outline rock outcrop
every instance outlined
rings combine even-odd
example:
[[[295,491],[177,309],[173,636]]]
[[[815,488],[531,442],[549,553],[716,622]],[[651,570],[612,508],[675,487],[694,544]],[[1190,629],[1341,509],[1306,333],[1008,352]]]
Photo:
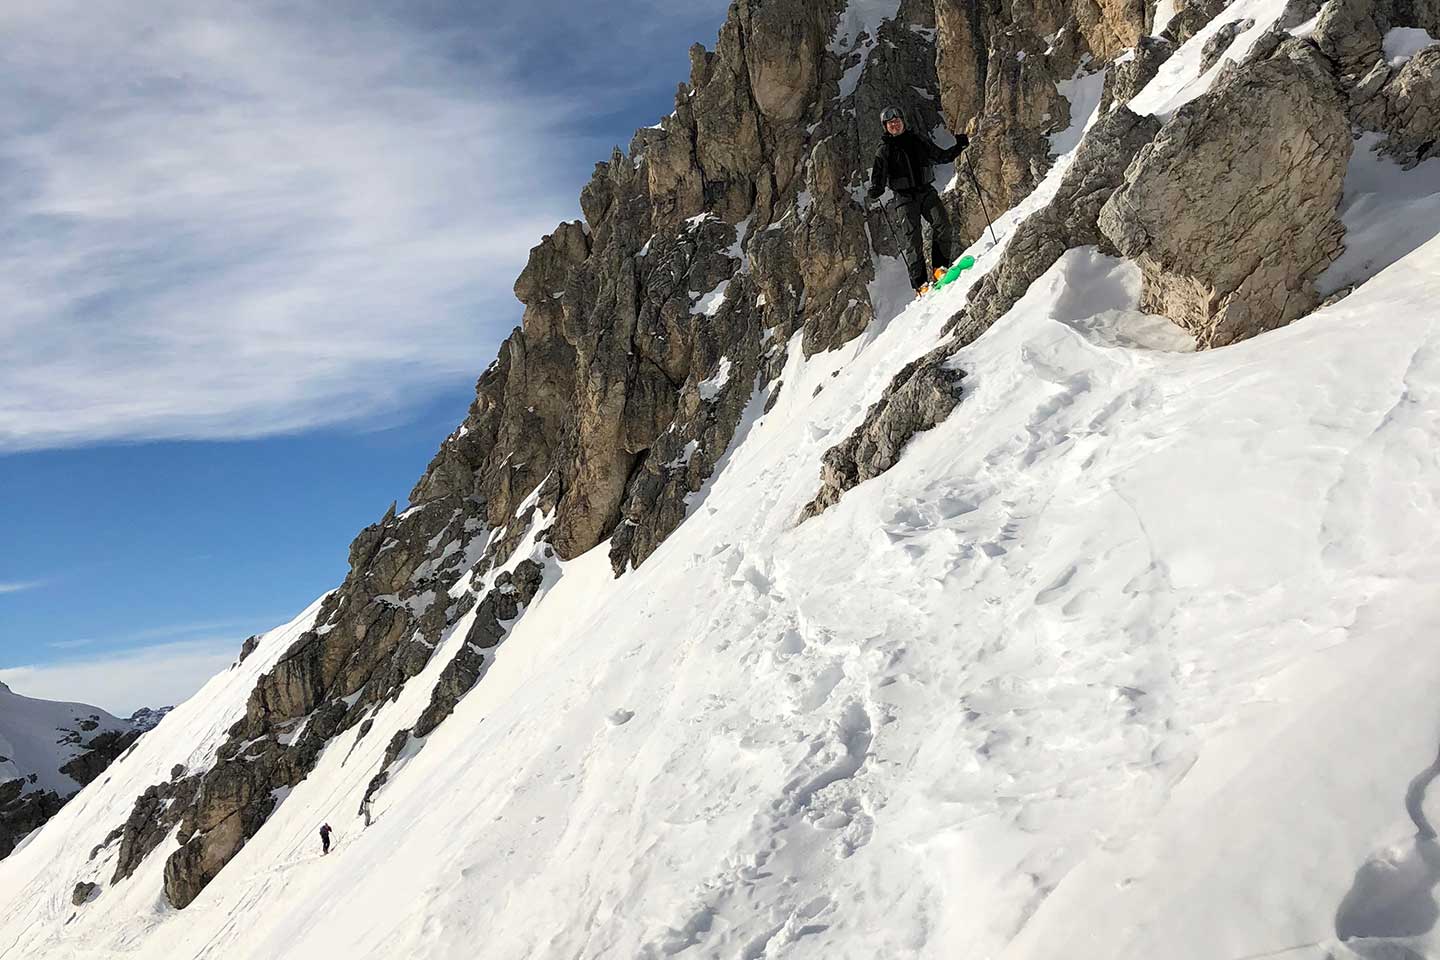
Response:
[[[1178,10],[1161,33],[1161,38],[1177,48],[1189,41],[1225,10],[1231,0],[1185,0],[1185,3],[1177,4]]]
[[[187,807],[193,800],[199,785],[198,777],[184,777],[183,770],[172,772],[172,780],[163,784],[152,785],[137,799],[125,823],[109,834],[103,843],[92,852],[91,860],[104,848],[118,840],[120,844],[111,883],[117,883],[131,876],[143,861],[178,824]]]
[[[1440,155],[1440,45],[1421,51],[1397,69],[1379,60],[1357,86],[1353,97],[1352,119],[1360,128],[1386,134],[1386,140],[1380,145],[1383,152],[1407,168]]]
[[[1174,52],[1175,48],[1168,40],[1156,37],[1141,37],[1132,52],[1120,59],[1107,71],[1102,94],[1101,111],[1107,114],[1115,105],[1127,103],[1142,90],[1158,73],[1161,67]]]
[[[1352,146],[1346,108],[1327,59],[1308,41],[1290,39],[1268,58],[1228,68],[1211,92],[1179,110],[1128,168],[1125,181],[1108,201],[1100,214],[1100,229],[1120,253],[1138,260],[1144,275],[1142,307],[1164,315],[1193,332],[1202,347],[1223,346],[1285,324],[1311,311],[1321,302],[1313,281],[1342,251],[1343,227],[1336,214]]]
[[[1202,72],[1207,72],[1213,68],[1230,48],[1238,36],[1254,27],[1256,22],[1252,19],[1230,21],[1220,26],[1209,38],[1203,47],[1200,68]]]
[[[35,789],[34,781],[27,778],[16,778],[0,784],[0,859],[7,857],[28,834],[42,826],[63,807],[65,800],[56,791]]]
[[[918,433],[931,429],[946,418],[962,398],[964,372],[950,363],[951,348],[947,345],[906,366],[893,379],[877,402],[869,408],[862,424],[843,442],[827,451],[822,460],[821,487],[813,501],[804,508],[799,519],[803,521],[817,515],[835,504],[844,492],[889,470],[899,459],[905,447]]]
[[[58,769],[83,787],[93,781],[134,743],[144,731],[135,726],[130,729],[101,732],[84,743],[84,751]]]

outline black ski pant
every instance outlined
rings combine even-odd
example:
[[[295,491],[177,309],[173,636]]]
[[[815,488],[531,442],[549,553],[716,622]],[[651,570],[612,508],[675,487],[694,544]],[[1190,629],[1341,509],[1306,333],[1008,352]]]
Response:
[[[952,259],[951,242],[951,228],[948,216],[937,192],[932,186],[918,192],[897,194],[895,208],[901,222],[897,224],[903,235],[899,240],[906,250],[912,288],[918,290],[932,279],[931,270],[927,268],[923,235],[922,219],[929,222],[931,229],[932,260],[930,266],[934,268],[949,267]]]

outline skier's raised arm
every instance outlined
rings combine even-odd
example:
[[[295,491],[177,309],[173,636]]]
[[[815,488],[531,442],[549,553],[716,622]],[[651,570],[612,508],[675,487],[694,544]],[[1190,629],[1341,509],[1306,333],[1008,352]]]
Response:
[[[968,137],[963,133],[956,133],[956,144],[948,148],[941,148],[937,146],[927,137],[922,138],[929,150],[932,160],[937,163],[949,163],[955,160],[969,144]]]

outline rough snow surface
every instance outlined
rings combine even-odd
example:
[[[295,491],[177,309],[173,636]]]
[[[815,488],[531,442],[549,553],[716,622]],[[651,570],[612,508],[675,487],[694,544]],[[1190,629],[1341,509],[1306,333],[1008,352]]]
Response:
[[[1138,270],[1088,250],[1071,251],[994,330],[960,355],[970,395],[945,424],[917,439],[895,470],[852,491],[828,514],[796,529],[793,517],[813,492],[821,454],[856,424],[896,369],[932,341],[955,303],[922,299],[870,339],[802,362],[794,351],[777,404],[749,425],[698,510],[641,570],[612,582],[603,547],[569,564],[514,628],[490,672],[383,792],[368,831],[353,814],[390,728],[422,705],[423,674],[357,747],[348,732],[205,894],[181,915],[155,907],[158,860],[69,918],[68,886],[93,874],[84,857],[139,789],[190,751],[197,721],[222,731],[260,668],[285,642],[269,636],[240,677],[222,676],[15,858],[0,866],[1,941],[30,956],[101,957],[128,944],[149,957],[467,957],[478,942],[499,957],[789,957],[1206,958],[1287,950],[1319,960],[1343,916],[1347,929],[1406,930],[1425,913],[1425,851],[1406,812],[1406,787],[1435,757],[1440,565],[1440,241],[1431,241],[1329,311],[1229,350],[1192,355],[1178,332],[1136,311]],[[1418,905],[1401,917],[1373,905],[1399,886]],[[325,819],[338,828],[337,850],[320,860],[313,831]]]

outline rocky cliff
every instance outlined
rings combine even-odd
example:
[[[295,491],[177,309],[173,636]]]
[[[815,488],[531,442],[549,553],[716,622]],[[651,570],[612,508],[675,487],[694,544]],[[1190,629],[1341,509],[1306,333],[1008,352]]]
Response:
[[[1322,11],[1300,0],[1275,24],[1228,23],[1205,38],[1203,55],[1220,74],[1206,94],[1164,117],[1125,106],[1226,8],[1220,2],[1187,2],[1160,32],[1153,2],[899,0],[895,2],[736,0],[713,51],[696,45],[672,113],[599,165],[580,196],[584,220],[560,225],[535,248],[514,287],[525,316],[478,382],[472,408],[415,485],[407,510],[392,509],[351,544],[349,576],[323,603],[314,624],[262,677],[211,764],[153,785],[111,834],[117,884],[156,850],[165,855],[164,892],[177,908],[191,903],[249,840],[343,730],[368,735],[378,713],[426,668],[452,632],[466,631],[415,722],[394,734],[366,795],[367,803],[485,674],[495,650],[562,563],[605,543],[615,576],[640,566],[685,519],[744,424],[777,399],[788,353],[816,354],[846,345],[878,320],[880,275],[897,251],[885,217],[864,204],[864,181],[881,131],[874,119],[883,105],[901,105],[913,126],[949,144],[946,127],[972,137],[967,164],[939,184],[964,241],[980,237],[986,218],[1031,196],[1056,161],[1055,136],[1084,122],[1094,99],[1106,104],[1052,196],[1021,224],[938,348],[903,369],[857,432],[829,453],[810,516],[894,465],[915,433],[939,424],[964,397],[964,374],[949,358],[995,323],[1068,249],[1086,245],[1131,258],[1143,269],[1145,306],[1190,330],[1202,347],[1222,346],[1298,319],[1320,302],[1313,281],[1344,248],[1336,213],[1354,126],[1383,133],[1392,154],[1416,163],[1435,149],[1435,57],[1426,53],[1395,69],[1381,58],[1381,40],[1393,26],[1421,26],[1440,36],[1434,6],[1331,0]],[[1287,31],[1319,14],[1318,24],[1303,38]]]

